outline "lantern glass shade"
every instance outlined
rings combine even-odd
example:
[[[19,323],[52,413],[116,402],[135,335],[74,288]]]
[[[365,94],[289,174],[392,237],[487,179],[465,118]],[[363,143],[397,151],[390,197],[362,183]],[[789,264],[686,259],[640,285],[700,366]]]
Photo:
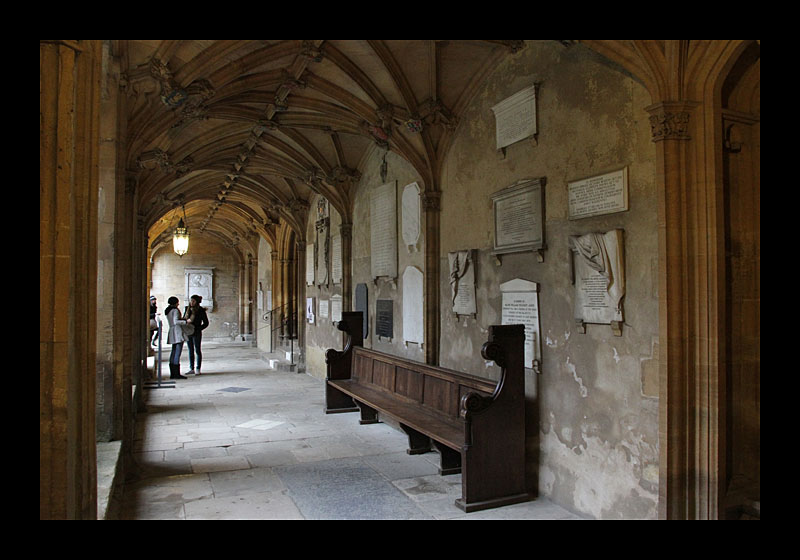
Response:
[[[189,237],[188,229],[185,225],[183,220],[181,218],[173,236],[173,244],[174,252],[181,257],[188,251]]]

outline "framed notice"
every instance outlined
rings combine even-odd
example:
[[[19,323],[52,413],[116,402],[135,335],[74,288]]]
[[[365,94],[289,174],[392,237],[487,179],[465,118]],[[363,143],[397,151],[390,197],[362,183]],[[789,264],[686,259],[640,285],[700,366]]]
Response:
[[[628,195],[628,167],[604,174],[569,182],[568,189],[569,219],[577,219],[625,211],[629,210]]]
[[[538,251],[541,258],[541,251],[544,247],[544,193],[545,177],[531,179],[524,179],[492,195],[494,226],[494,255],[526,251]]]

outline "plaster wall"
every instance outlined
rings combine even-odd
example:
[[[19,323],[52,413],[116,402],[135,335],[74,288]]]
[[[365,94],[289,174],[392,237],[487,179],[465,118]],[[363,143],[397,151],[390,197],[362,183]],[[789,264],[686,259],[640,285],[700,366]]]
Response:
[[[658,495],[658,386],[657,381],[658,293],[657,203],[655,181],[655,153],[645,108],[651,100],[643,87],[581,45],[566,48],[555,42],[534,42],[498,67],[465,113],[445,165],[442,183],[441,270],[447,271],[447,252],[477,248],[477,317],[456,318],[449,311],[447,275],[442,273],[440,365],[497,378],[500,370],[479,356],[489,325],[501,323],[500,283],[519,277],[538,283],[543,362],[541,376],[526,369],[528,474],[532,487],[572,510],[598,518],[656,518]],[[573,317],[573,286],[571,282],[569,236],[614,229],[623,228],[627,290],[623,302],[625,321],[621,336],[614,336],[609,325],[588,325],[585,334],[578,332]],[[490,253],[494,245],[491,194],[524,178],[545,177],[545,262],[539,263],[532,252],[504,255],[499,267]],[[569,221],[567,182],[625,167],[629,170],[629,211]],[[524,140],[508,147],[504,156],[496,150],[494,116],[490,107],[534,83],[538,83],[538,140]]]
[[[175,295],[180,301],[179,306],[182,312],[188,302],[185,293],[184,267],[214,267],[213,285],[214,309],[208,313],[209,327],[203,331],[203,340],[217,339],[222,340],[231,340],[230,324],[238,327],[239,315],[239,280],[240,268],[238,259],[231,249],[200,235],[193,235],[190,241],[190,251],[182,257],[177,256],[168,246],[153,254],[151,295],[156,295],[158,302],[158,313],[162,315],[168,304],[168,297]],[[164,338],[168,328],[165,324]]]
[[[440,366],[498,379],[499,368],[479,355],[490,325],[502,322],[500,284],[517,277],[538,283],[543,360],[541,376],[526,369],[528,482],[530,489],[584,515],[605,519],[657,518],[658,491],[658,256],[655,151],[645,108],[651,101],[643,86],[582,45],[566,47],[551,41],[533,42],[497,67],[466,109],[445,160],[441,182],[440,253]],[[368,284],[369,333],[363,345],[420,362],[426,361],[420,345],[403,343],[402,273],[408,265],[424,271],[424,226],[415,253],[406,250],[398,233],[398,277],[395,281],[371,279],[369,190],[388,181],[396,181],[399,225],[403,187],[413,181],[426,188],[412,166],[398,155],[376,148],[360,168],[362,175],[354,194],[352,285]],[[570,272],[569,236],[614,229],[623,228],[627,290],[623,303],[625,318],[621,336],[615,336],[609,325],[588,325],[585,334],[577,331],[573,315],[573,288]],[[493,255],[492,194],[524,178],[545,177],[545,262],[538,263],[533,252],[505,255],[499,267]],[[568,220],[567,182],[627,167],[629,175],[629,211],[578,220]],[[538,83],[538,138],[512,144],[504,155],[496,150],[494,117],[491,107],[533,83]],[[476,249],[476,283],[478,312],[475,317],[455,317],[451,311],[447,253],[467,249]],[[324,378],[324,349],[342,347],[341,336],[326,319],[307,327],[307,367],[310,374]],[[375,333],[376,299],[392,299],[395,337],[379,340]],[[341,287],[307,289],[307,296],[327,298]],[[379,173],[384,156],[389,167],[385,182]],[[314,239],[311,220],[306,233]]]

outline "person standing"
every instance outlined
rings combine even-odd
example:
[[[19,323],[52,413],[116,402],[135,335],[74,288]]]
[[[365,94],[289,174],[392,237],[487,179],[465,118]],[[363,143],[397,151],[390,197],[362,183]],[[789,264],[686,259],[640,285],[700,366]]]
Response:
[[[186,340],[186,336],[184,332],[183,326],[187,324],[185,320],[181,318],[181,314],[178,308],[179,302],[178,297],[172,296],[168,299],[169,306],[165,309],[165,315],[169,324],[168,343],[172,345],[169,362],[170,372],[170,379],[188,379],[180,374],[180,357],[182,352],[183,344]]]
[[[202,296],[194,294],[190,298],[190,304],[186,311],[184,318],[186,318],[189,323],[194,325],[194,333],[188,336],[188,342],[190,365],[190,369],[189,374],[201,375],[202,353],[201,349],[202,339],[202,332],[209,324],[206,308],[199,306],[202,301]],[[194,367],[195,361],[195,353],[197,358],[197,368]]]
[[[150,335],[151,345],[155,345],[157,340],[158,331],[158,327],[156,319],[157,309],[157,298],[154,296],[150,296]]]

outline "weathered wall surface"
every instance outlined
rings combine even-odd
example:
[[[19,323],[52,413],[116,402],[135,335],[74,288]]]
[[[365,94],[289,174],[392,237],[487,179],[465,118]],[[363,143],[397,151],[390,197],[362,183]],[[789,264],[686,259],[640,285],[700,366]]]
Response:
[[[541,376],[528,370],[526,381],[528,400],[527,428],[529,479],[539,492],[572,509],[599,518],[656,518],[658,477],[657,350],[657,209],[654,162],[655,150],[649,138],[649,124],[644,107],[650,103],[644,88],[581,46],[566,48],[552,42],[533,43],[498,68],[465,114],[446,164],[442,188],[441,267],[446,272],[448,251],[478,249],[477,285],[478,317],[455,320],[443,296],[441,366],[498,376],[497,366],[486,366],[479,354],[489,325],[501,322],[500,284],[516,277],[540,283],[539,301],[543,359]],[[614,336],[608,325],[588,325],[585,335],[577,331],[573,316],[573,286],[571,282],[569,236],[614,229],[623,228],[627,287],[624,303],[625,321],[621,337]],[[498,267],[490,254],[493,246],[491,194],[524,178],[545,177],[545,261],[539,264],[532,253],[505,255]],[[629,211],[581,220],[568,220],[567,182],[624,167],[629,169]],[[538,142],[525,141],[509,146],[504,158],[496,150],[493,105],[533,83],[538,83]],[[441,295],[450,293],[443,273]]]
[[[597,518],[656,518],[658,491],[658,400],[657,204],[655,188],[655,150],[651,142],[648,116],[644,109],[651,101],[643,87],[581,45],[565,48],[556,42],[534,42],[497,67],[464,114],[446,160],[441,184],[440,323],[440,366],[498,379],[499,369],[479,356],[490,325],[501,323],[500,284],[517,277],[538,283],[542,345],[542,375],[526,370],[528,475],[530,488],[575,511]],[[402,274],[408,265],[424,271],[424,230],[415,253],[407,251],[398,232],[398,277],[395,282],[371,279],[369,190],[388,181],[396,181],[399,225],[402,188],[415,181],[425,187],[410,165],[392,152],[385,154],[389,172],[384,182],[379,174],[384,152],[376,149],[364,167],[355,195],[353,238],[353,287],[366,282],[369,292],[369,333],[364,346],[423,362],[424,354],[419,345],[403,343]],[[614,229],[623,228],[627,289],[623,304],[625,320],[621,336],[614,336],[609,325],[588,325],[585,335],[577,331],[573,315],[573,288],[570,272],[569,236]],[[492,194],[524,178],[545,177],[545,253],[541,264],[531,252],[504,256],[499,267],[491,254],[493,243]],[[569,221],[566,183],[628,166],[630,210],[621,213]],[[538,82],[538,141],[524,141],[508,146],[505,156],[496,151],[493,105]],[[456,318],[451,311],[447,253],[467,249],[476,249],[477,316]],[[307,358],[309,373],[324,378],[324,350],[329,347],[341,348],[341,338],[328,321],[307,328]],[[376,299],[391,299],[394,303],[394,338],[378,340],[374,330]],[[341,287],[308,289],[307,295],[326,298]]]
[[[214,309],[208,313],[209,327],[203,331],[203,340],[213,339],[230,340],[230,324],[238,325],[239,317],[239,263],[234,253],[229,249],[209,239],[195,234],[190,241],[190,251],[181,258],[168,247],[157,252],[153,257],[151,295],[156,295],[158,302],[158,313],[162,314],[168,305],[168,298],[174,295],[179,299],[181,312],[188,303],[185,293],[184,267],[214,267]],[[167,325],[165,324],[163,344],[166,344]]]

